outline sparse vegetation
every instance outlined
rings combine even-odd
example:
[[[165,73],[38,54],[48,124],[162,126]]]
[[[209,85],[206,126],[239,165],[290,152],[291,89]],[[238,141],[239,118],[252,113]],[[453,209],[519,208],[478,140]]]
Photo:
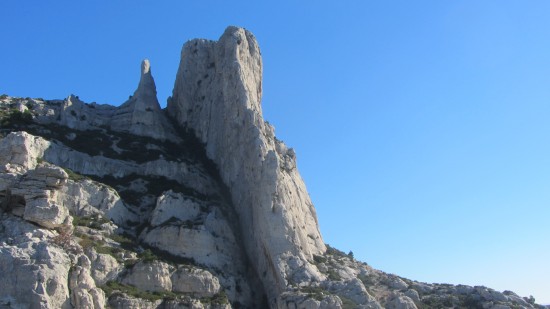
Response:
[[[176,181],[162,176],[148,176],[135,174],[131,174],[126,176],[118,178],[108,175],[101,177],[90,176],[95,180],[99,182],[104,183],[118,190],[120,196],[124,201],[125,203],[133,205],[140,205],[142,196],[151,195],[158,196],[169,189],[177,193],[181,193],[188,196],[201,200],[214,200],[219,199],[219,197],[211,196],[207,196],[189,187],[182,185]],[[143,193],[132,190],[120,190],[120,188],[127,188],[134,180],[142,180],[146,182],[147,191]]]
[[[363,286],[367,287],[367,288],[372,286],[375,285],[375,281],[369,276],[362,274],[360,274],[356,277],[365,285]]]
[[[342,279],[338,272],[335,269],[329,268],[327,273],[328,275],[328,279],[332,281],[340,281]]]
[[[27,109],[25,112],[21,112],[15,109],[11,109],[7,111],[5,110],[0,111],[0,126],[7,128],[19,128],[33,123],[33,118],[31,113]]]
[[[326,296],[331,295],[331,293],[321,287],[315,286],[306,286],[300,288],[300,292],[305,294],[309,297],[313,298],[320,301],[324,299]]]
[[[88,179],[88,177],[81,175],[75,172],[68,168],[63,168],[64,170],[68,175],[69,179],[74,181],[76,182],[81,181],[87,179]]]
[[[156,301],[162,299],[168,299],[172,300],[177,298],[178,294],[170,291],[158,292],[150,292],[141,290],[134,286],[130,285],[123,284],[116,281],[109,281],[104,285],[99,287],[105,292],[107,296],[110,296],[117,292],[124,293],[131,296],[151,301]]]
[[[218,305],[228,304],[230,302],[229,301],[225,292],[225,291],[222,290],[222,291],[218,293],[211,297],[204,297],[200,299],[201,303],[205,304]]]
[[[313,257],[314,261],[316,264],[325,263],[327,262],[327,258],[323,256],[319,255],[314,255]]]
[[[81,217],[77,216],[73,216],[73,225],[76,226],[84,226],[95,229],[99,230],[103,224],[110,222],[110,220],[98,214],[99,215],[93,216],[83,216]]]
[[[339,250],[327,244],[326,246],[327,250],[326,249],[326,254],[331,255],[337,257],[348,257],[348,255],[342,251]]]
[[[137,251],[139,247],[139,245],[133,240],[123,235],[117,234],[112,234],[108,237],[117,242],[118,242],[123,249],[131,251]]]
[[[358,308],[358,304],[356,303],[352,300],[346,297],[339,295],[338,296],[342,302],[342,308],[345,309],[353,309]]]
[[[146,249],[138,255],[139,259],[144,262],[146,263],[150,263],[160,259],[159,258],[159,257],[154,254],[150,249]]]
[[[124,249],[107,245],[102,241],[95,240],[84,234],[79,233],[75,235],[80,238],[79,245],[85,250],[89,248],[94,248],[97,253],[103,254],[107,254],[113,256],[119,263],[123,263],[125,260],[121,257],[121,253],[124,253]]]

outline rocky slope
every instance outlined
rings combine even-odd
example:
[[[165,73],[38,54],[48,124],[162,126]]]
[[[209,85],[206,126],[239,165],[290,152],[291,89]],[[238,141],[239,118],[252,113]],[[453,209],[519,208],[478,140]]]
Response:
[[[273,127],[263,120],[261,106],[262,61],[258,45],[251,32],[230,26],[218,41],[192,40],[184,44],[173,93],[166,110],[160,108],[149,62],[142,62],[140,82],[133,96],[119,107],[81,102],[76,95],[61,101],[0,96],[1,139],[0,144],[0,270],[4,279],[0,281],[0,308],[382,308],[537,308],[533,298],[523,298],[509,291],[501,293],[488,288],[421,283],[378,271],[325,244],[321,237],[315,211],[297,168],[294,151],[275,138]]]

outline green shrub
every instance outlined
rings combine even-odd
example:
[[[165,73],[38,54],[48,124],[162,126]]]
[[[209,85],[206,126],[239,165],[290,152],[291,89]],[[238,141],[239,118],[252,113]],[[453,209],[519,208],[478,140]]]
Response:
[[[327,244],[326,246],[327,250],[326,249],[326,254],[332,255],[336,257],[349,257],[347,254],[342,251],[338,250],[339,249],[334,248]]]
[[[99,287],[106,293],[107,296],[112,296],[116,291],[127,294],[134,297],[143,299],[148,300],[153,302],[162,299],[170,299],[172,300],[177,298],[178,294],[170,291],[156,292],[143,291],[134,286],[130,285],[123,284],[116,281],[109,281],[104,285]]]
[[[113,256],[119,262],[123,262],[119,255],[120,253],[124,252],[124,250],[116,247],[107,246],[99,245],[95,245],[95,250],[96,248],[97,253],[103,254],[107,254]]]
[[[25,112],[21,112],[18,110],[10,110],[9,113],[4,112],[2,115],[2,119],[0,121],[1,126],[6,127],[18,127],[28,125],[33,123],[33,118],[31,113],[27,110]]]
[[[106,223],[110,222],[110,220],[100,215],[95,215],[97,216],[81,216],[83,217],[75,216],[73,218],[73,225],[76,226],[84,226],[98,230],[101,229],[101,226]]]
[[[364,284],[365,287],[369,287],[374,285],[375,284],[374,280],[370,277],[366,275],[362,274],[360,274],[356,277]]]
[[[356,303],[352,300],[346,297],[345,297],[338,295],[342,302],[342,308],[345,309],[353,309],[358,308],[358,304]]]
[[[300,292],[307,294],[307,296],[315,299],[319,301],[323,300],[330,293],[322,288],[321,287],[311,286],[300,287]]]
[[[340,281],[342,279],[338,272],[336,270],[328,268],[328,279],[332,281]]]
[[[313,258],[315,263],[319,264],[321,263],[325,263],[327,262],[327,258],[323,256],[319,255],[314,255]]]
[[[216,294],[211,297],[204,297],[200,299],[201,303],[203,304],[222,305],[227,304],[229,303],[228,298],[225,292],[226,291],[222,291]]]
[[[139,259],[144,262],[146,263],[150,263],[159,260],[159,257],[153,253],[149,248],[138,254]]]
[[[86,235],[81,235],[77,234],[76,237],[77,235],[80,239],[79,243],[80,245],[83,249],[91,248],[96,246],[96,241],[93,240]]]
[[[70,169],[66,168],[63,168],[68,175],[69,179],[70,179],[76,182],[81,181],[87,179],[89,179],[85,176],[81,175],[77,173],[76,173]]]
[[[109,236],[109,237],[113,240],[119,243],[122,248],[131,251],[136,251],[139,246],[134,240],[127,237],[123,235],[117,234],[113,234]]]

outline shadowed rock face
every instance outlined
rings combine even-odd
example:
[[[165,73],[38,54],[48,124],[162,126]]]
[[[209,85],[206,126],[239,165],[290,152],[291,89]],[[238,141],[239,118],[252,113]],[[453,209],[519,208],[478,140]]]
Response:
[[[168,111],[182,126],[192,129],[200,140],[206,144],[207,155],[218,165],[223,180],[230,190],[234,204],[240,220],[245,248],[263,282],[271,304],[275,305],[276,299],[289,285],[320,280],[321,276],[315,267],[310,264],[314,256],[325,253],[325,246],[319,231],[316,213],[301,177],[296,168],[294,151],[275,138],[273,127],[264,121],[261,108],[262,84],[262,59],[256,39],[250,32],[241,28],[229,27],[218,41],[194,40],[187,42],[182,49],[181,60],[172,97],[168,105]]]

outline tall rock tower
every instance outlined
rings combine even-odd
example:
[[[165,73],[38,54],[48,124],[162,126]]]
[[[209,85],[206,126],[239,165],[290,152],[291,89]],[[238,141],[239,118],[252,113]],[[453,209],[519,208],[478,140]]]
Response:
[[[277,297],[291,285],[320,280],[322,276],[311,262],[314,255],[323,254],[326,249],[319,230],[315,209],[306,190],[304,183],[296,167],[295,151],[274,137],[274,128],[263,119],[261,106],[262,88],[262,63],[261,54],[255,37],[244,28],[228,27],[218,42],[198,39],[187,42],[183,47],[172,98],[168,101],[168,111],[182,126],[192,129],[200,140],[205,143],[208,156],[218,165],[222,179],[229,188],[240,222],[244,246],[263,285],[272,307],[277,307]]]

